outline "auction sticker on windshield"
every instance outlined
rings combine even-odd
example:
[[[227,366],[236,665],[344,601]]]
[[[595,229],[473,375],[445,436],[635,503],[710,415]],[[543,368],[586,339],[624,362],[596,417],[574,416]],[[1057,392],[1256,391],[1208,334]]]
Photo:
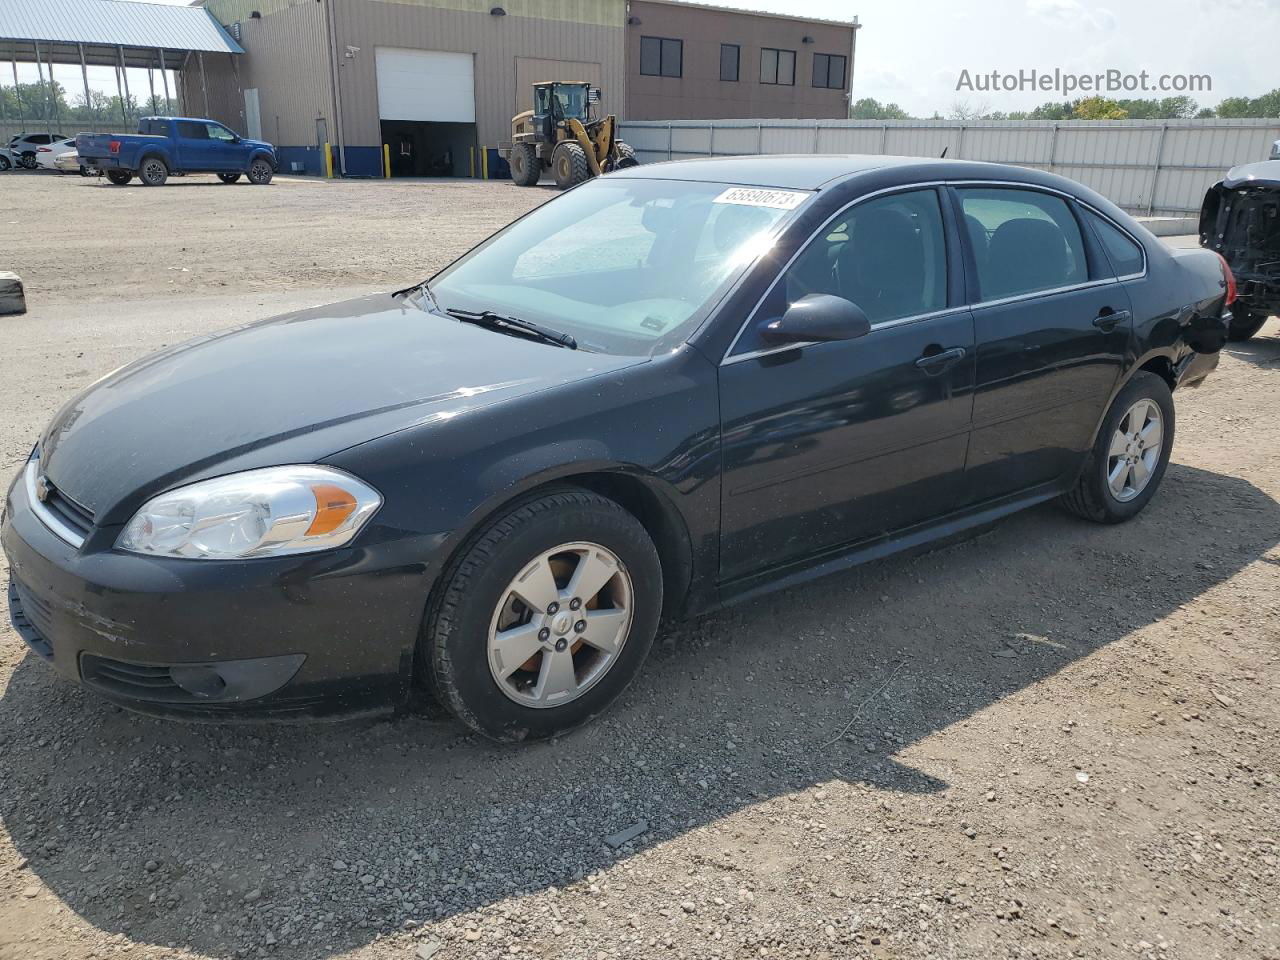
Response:
[[[715,198],[714,202],[766,207],[789,210],[798,206],[810,195],[806,192],[738,187],[734,187],[725,191]]]

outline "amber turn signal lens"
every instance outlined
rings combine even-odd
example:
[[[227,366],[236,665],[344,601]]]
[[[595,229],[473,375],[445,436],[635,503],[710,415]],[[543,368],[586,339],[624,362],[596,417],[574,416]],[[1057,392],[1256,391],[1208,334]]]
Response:
[[[333,532],[354,512],[357,506],[356,499],[345,490],[335,485],[323,484],[313,484],[311,489],[316,498],[317,510],[314,520],[307,530],[305,536],[323,535]]]

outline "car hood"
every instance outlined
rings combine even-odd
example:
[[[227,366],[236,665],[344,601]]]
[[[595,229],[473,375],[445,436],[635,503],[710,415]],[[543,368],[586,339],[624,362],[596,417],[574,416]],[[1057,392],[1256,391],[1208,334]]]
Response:
[[[1243,165],[1232,168],[1224,179],[1222,184],[1229,189],[1234,189],[1242,187],[1280,187],[1280,160],[1268,160]]]
[[[432,420],[462,416],[471,410],[643,362],[642,357],[618,357],[559,348],[461,323],[382,294],[272,318],[180,344],[118,369],[82,392],[56,415],[41,440],[42,471],[56,488],[94,512],[99,524],[124,523],[143,498],[190,481],[263,466],[316,461],[350,446]]]
[[[248,139],[242,139],[242,143],[254,148],[262,148],[274,152],[274,148],[272,144],[264,141]]]

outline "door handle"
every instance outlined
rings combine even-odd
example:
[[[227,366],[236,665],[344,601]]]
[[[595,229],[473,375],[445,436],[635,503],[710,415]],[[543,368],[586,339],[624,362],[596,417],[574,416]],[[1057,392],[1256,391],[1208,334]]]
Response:
[[[1104,332],[1110,332],[1121,323],[1129,321],[1133,314],[1128,310],[1122,310],[1116,311],[1105,308],[1093,321],[1093,326]]]
[[[925,354],[915,361],[915,366],[931,374],[939,373],[965,357],[967,352],[964,347],[955,347],[935,353]]]

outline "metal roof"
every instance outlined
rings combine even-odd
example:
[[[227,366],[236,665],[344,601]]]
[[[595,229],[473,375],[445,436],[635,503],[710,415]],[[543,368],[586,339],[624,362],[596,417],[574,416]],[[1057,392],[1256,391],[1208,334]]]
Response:
[[[0,41],[14,41],[104,45],[177,51],[195,51],[239,54],[245,52],[204,7],[179,6],[124,0],[0,0]]]

